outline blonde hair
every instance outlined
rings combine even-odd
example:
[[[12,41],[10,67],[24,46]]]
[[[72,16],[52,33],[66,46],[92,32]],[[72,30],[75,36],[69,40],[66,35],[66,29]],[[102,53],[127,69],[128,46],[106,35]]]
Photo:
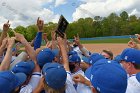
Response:
[[[46,92],[47,90],[47,93],[65,93],[66,85],[63,85],[65,86],[59,89],[54,89],[48,86],[50,85],[46,84],[46,82],[44,82],[44,88]]]

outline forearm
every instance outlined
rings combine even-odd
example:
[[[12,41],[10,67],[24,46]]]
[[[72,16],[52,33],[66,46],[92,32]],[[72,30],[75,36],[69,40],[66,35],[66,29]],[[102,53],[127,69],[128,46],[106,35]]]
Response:
[[[5,48],[1,46],[0,49],[0,56],[2,56]]]
[[[89,57],[89,54],[86,52],[88,52],[86,48],[80,43],[78,43],[78,46],[80,50],[85,56]]]
[[[80,49],[84,47],[83,46],[79,41],[78,46]]]
[[[36,87],[33,91],[33,93],[39,93],[43,90],[38,87]]]
[[[65,69],[66,71],[70,71],[69,66],[68,57],[65,45],[61,45],[60,48],[61,53],[62,57],[62,61]]]
[[[7,48],[6,54],[2,62],[0,67],[0,71],[8,70],[8,69],[10,66],[12,55],[12,48]]]
[[[57,45],[56,40],[52,40],[52,49],[57,49]]]
[[[87,57],[91,56],[90,55],[88,50],[84,47],[80,49],[83,54]]]
[[[4,30],[1,34],[0,39],[0,47],[2,44],[3,39],[7,37],[7,34]]]
[[[67,39],[65,37],[64,41],[65,39],[65,45],[66,51],[67,53],[71,50],[69,50],[69,45]]]
[[[31,46],[27,41],[25,38],[21,40],[21,43],[25,46],[25,50],[26,50],[30,58],[34,61],[36,61],[36,54],[34,50]]]
[[[35,68],[34,68],[33,72],[41,72],[40,66],[37,64],[35,64]],[[37,63],[36,61],[35,63]]]
[[[86,79],[85,78],[85,82],[83,82],[84,84],[91,87],[92,85],[90,81]]]

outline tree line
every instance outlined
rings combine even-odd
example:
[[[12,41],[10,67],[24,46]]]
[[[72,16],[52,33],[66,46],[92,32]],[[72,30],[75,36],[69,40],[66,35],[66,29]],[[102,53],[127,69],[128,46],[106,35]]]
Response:
[[[67,30],[66,29],[67,38],[71,38],[78,33],[81,39],[82,38],[100,37],[105,36],[112,36],[129,35],[134,35],[132,34],[140,33],[140,18],[139,18],[134,15],[129,16],[127,12],[125,11],[124,11],[118,15],[115,13],[111,13],[109,16],[105,17],[96,16],[93,18],[87,17],[89,18],[80,18],[80,19],[69,24]],[[17,26],[14,30],[19,33],[23,34],[28,41],[30,41],[35,38],[37,31],[37,26],[35,25],[30,25],[26,27],[22,26]],[[49,40],[51,37],[51,31],[54,31],[57,27],[57,23],[50,22],[44,25],[44,33],[47,33]],[[10,31],[8,32],[10,36],[12,36],[14,35],[12,31],[11,30],[13,29],[9,29]]]

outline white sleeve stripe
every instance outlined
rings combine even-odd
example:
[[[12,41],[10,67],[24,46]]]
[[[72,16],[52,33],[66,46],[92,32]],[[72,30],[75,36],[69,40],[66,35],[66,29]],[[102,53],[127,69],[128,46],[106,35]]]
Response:
[[[34,75],[41,76],[41,74],[31,74]]]

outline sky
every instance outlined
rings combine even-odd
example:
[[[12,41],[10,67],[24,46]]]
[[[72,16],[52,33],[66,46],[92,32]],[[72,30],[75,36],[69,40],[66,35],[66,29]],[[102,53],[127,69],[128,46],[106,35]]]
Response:
[[[105,17],[109,15],[110,13],[114,12],[118,14],[119,14],[123,11],[129,12],[127,13],[130,15],[135,15],[138,17],[140,17],[140,9],[139,4],[140,6],[140,0],[0,0],[0,29],[2,29],[3,23],[4,23],[8,20],[10,20],[11,27],[13,28],[20,25],[25,26],[31,25],[36,23],[36,19],[39,17],[45,21],[45,23],[52,22],[53,22],[57,23],[61,14],[65,16],[66,19],[70,22],[72,22],[78,20],[79,18],[83,18],[90,17],[94,18],[94,16],[100,16]]]

